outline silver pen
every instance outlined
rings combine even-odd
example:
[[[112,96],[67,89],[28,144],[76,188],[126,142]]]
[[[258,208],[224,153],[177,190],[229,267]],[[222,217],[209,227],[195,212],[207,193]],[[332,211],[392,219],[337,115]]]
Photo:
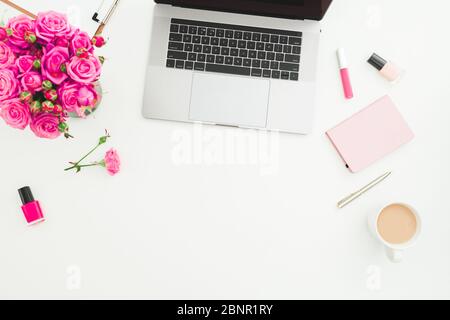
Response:
[[[387,172],[359,190],[351,194],[337,203],[337,205],[339,209],[344,207],[358,198],[386,179],[390,174],[391,176],[391,172]]]

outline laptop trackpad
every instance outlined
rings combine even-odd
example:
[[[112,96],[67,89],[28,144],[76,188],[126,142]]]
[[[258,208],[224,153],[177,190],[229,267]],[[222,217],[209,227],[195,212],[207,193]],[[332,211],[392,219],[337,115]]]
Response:
[[[266,125],[270,86],[270,81],[261,79],[236,77],[216,74],[194,73],[193,78],[192,91],[190,109],[190,120],[218,124],[266,128]]]

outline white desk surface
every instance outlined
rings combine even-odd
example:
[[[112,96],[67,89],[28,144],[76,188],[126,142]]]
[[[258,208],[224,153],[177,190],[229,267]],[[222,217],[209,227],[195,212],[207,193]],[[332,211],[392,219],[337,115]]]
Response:
[[[71,128],[76,140],[43,141],[33,137],[30,131],[22,133],[0,123],[0,298],[110,298],[287,299],[340,298],[372,299],[393,298],[450,298],[450,66],[448,37],[450,1],[434,0],[432,6],[420,1],[396,0],[336,0],[324,20],[319,72],[319,94],[314,135],[302,136],[283,134],[259,134],[253,131],[145,120],[140,116],[149,32],[153,1],[123,1],[108,29],[112,39],[102,53],[107,57],[102,79],[105,95],[101,108],[91,119],[71,121]],[[391,95],[418,137],[413,142],[359,174],[349,174],[324,135],[325,131],[386,93]],[[366,225],[366,215],[393,201],[406,201],[415,206],[423,216],[425,230],[417,246],[407,252],[403,264],[394,265],[387,260],[381,247],[369,234]],[[75,160],[96,141],[106,127],[113,136],[108,146],[118,148],[123,160],[123,170],[117,177],[110,177],[100,169],[87,170],[78,175],[62,171],[68,161]],[[16,188],[29,184],[45,209],[47,222],[30,228],[25,225]],[[407,76],[396,86],[389,85],[364,61],[374,50],[407,69]],[[346,47],[349,57],[356,98],[349,102],[344,100],[334,52],[340,46]],[[394,171],[389,179],[344,210],[335,208],[338,200],[388,170]],[[55,1],[40,1],[49,8]],[[81,9],[88,0],[78,1]]]

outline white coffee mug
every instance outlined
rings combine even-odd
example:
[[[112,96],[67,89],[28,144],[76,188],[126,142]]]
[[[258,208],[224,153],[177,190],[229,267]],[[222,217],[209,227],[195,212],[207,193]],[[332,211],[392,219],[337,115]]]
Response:
[[[401,262],[403,259],[403,252],[408,249],[415,245],[421,233],[422,225],[422,221],[418,213],[414,208],[409,205],[402,203],[397,202],[384,207],[379,211],[369,215],[368,221],[370,230],[377,240],[381,242],[385,247],[386,253],[388,257],[392,262],[397,263]],[[403,206],[409,209],[414,215],[416,219],[416,232],[412,238],[408,241],[400,244],[396,244],[390,243],[383,238],[380,233],[378,229],[378,221],[381,214],[385,209],[392,205],[398,205]]]

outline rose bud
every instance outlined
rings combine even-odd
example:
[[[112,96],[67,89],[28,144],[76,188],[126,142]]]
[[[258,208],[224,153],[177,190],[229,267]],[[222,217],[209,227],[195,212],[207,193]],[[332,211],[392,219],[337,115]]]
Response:
[[[34,68],[39,70],[41,67],[41,61],[40,59],[36,59],[33,63],[33,66]]]
[[[61,72],[66,73],[67,71],[67,69],[66,64],[62,63],[64,64],[61,64],[60,68]]]
[[[26,91],[22,91],[24,92],[21,92],[19,97],[22,102],[28,103],[32,101],[33,96],[30,92]]]
[[[88,51],[84,48],[80,48],[78,49],[77,50],[76,55],[80,58],[88,58],[89,56],[89,55]]]
[[[69,129],[67,123],[65,122],[61,122],[58,126],[59,131],[62,133],[66,132]]]
[[[41,107],[42,107],[41,103],[38,101],[32,101],[30,105],[30,109],[32,113],[37,113],[41,111]]]
[[[106,60],[104,56],[99,56],[98,58],[101,64],[103,65],[105,61]]]
[[[42,111],[45,112],[52,112],[54,108],[54,104],[50,101],[47,100],[42,103]]]
[[[63,110],[62,106],[58,104],[55,104],[53,109],[53,113],[58,114],[62,114]]]
[[[35,43],[37,39],[36,34],[30,31],[26,31],[24,37],[25,41],[31,44],[34,44]]]
[[[53,87],[53,85],[51,81],[47,80],[45,80],[44,82],[43,80],[42,87],[45,90],[51,90]]]
[[[103,47],[106,43],[105,39],[101,36],[94,36],[92,39],[92,44],[98,48],[99,48]]]
[[[50,89],[52,90],[45,91],[44,94],[45,98],[50,101],[55,102],[58,97],[57,93],[55,89]]]
[[[0,41],[4,41],[8,38],[8,34],[5,28],[1,27],[0,28]]]

